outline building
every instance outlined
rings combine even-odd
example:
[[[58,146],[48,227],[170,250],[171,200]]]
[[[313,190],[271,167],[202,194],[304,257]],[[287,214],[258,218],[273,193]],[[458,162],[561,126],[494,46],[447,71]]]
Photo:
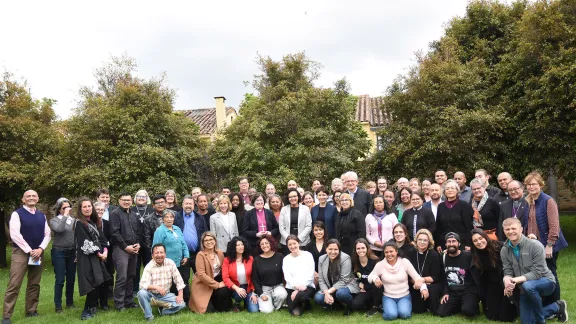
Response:
[[[369,95],[361,95],[358,99],[355,112],[355,119],[362,124],[362,126],[372,144],[370,151],[372,153],[383,148],[381,138],[375,133],[389,123],[389,118],[383,112],[383,97],[369,97]]]
[[[214,141],[218,131],[229,126],[238,115],[237,111],[232,107],[226,107],[225,102],[226,98],[222,96],[213,98],[215,99],[215,108],[206,108],[185,110],[184,112],[185,116],[192,119],[200,128],[200,138],[212,141]]]

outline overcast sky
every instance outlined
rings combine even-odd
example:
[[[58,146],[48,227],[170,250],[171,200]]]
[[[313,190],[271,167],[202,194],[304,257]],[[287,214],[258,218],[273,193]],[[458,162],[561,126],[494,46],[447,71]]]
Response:
[[[61,118],[68,118],[76,104],[79,86],[94,84],[93,71],[114,55],[126,53],[137,60],[139,76],[148,78],[167,72],[169,86],[177,91],[176,109],[186,109],[214,107],[214,96],[226,96],[227,104],[237,108],[246,92],[254,92],[242,82],[251,80],[258,70],[255,60],[257,53],[279,60],[285,54],[305,51],[309,57],[323,65],[319,86],[329,87],[338,79],[346,77],[351,84],[353,94],[381,95],[399,73],[404,73],[414,62],[414,51],[427,50],[429,42],[439,39],[447,22],[453,17],[465,15],[467,0],[336,1],[313,0],[269,1],[117,1],[2,1],[0,17],[4,31],[0,43],[0,68],[27,80],[34,98],[48,97],[58,100],[55,110]]]

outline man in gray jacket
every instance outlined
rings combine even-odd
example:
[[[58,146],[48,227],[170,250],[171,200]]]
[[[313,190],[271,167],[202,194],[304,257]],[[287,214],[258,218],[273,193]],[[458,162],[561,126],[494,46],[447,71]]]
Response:
[[[552,294],[556,285],[556,280],[546,265],[544,248],[539,241],[529,239],[522,234],[522,227],[520,221],[516,218],[508,218],[502,223],[507,240],[501,250],[501,257],[503,265],[504,279],[504,295],[512,296],[517,285],[520,289],[519,308],[521,323],[545,323],[545,319],[549,317],[558,316],[558,320],[563,323],[568,321],[567,305],[565,301],[561,300],[545,306],[542,305],[542,297]]]

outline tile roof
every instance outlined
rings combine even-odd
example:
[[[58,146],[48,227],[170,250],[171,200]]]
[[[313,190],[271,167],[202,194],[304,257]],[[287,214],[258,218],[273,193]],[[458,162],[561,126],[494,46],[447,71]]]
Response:
[[[195,123],[199,125],[201,135],[210,135],[216,132],[216,108],[203,108],[201,109],[192,109],[184,111],[184,115],[192,119]],[[232,113],[237,114],[235,109],[232,107],[226,107],[226,116]]]
[[[389,123],[389,117],[384,113],[383,108],[383,97],[369,97],[369,95],[360,95],[356,105],[355,116],[356,120],[360,122],[368,122],[370,126],[374,127],[383,126]]]

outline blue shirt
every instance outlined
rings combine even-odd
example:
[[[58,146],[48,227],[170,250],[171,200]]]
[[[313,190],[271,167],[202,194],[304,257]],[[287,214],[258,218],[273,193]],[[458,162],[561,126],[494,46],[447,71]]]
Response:
[[[188,250],[193,252],[197,252],[199,247],[198,240],[197,231],[195,225],[195,214],[193,211],[190,215],[186,215],[184,211],[182,211],[183,218],[184,222],[184,239],[187,246]],[[196,243],[196,247],[193,246],[193,239]],[[195,241],[194,239],[193,235],[196,235]]]
[[[167,228],[163,223],[155,232],[152,246],[158,243],[164,244],[166,248],[166,257],[170,259],[175,262],[179,267],[183,258],[189,258],[189,252],[186,243],[185,243],[183,234],[179,227],[174,225],[172,227],[172,231]]]

